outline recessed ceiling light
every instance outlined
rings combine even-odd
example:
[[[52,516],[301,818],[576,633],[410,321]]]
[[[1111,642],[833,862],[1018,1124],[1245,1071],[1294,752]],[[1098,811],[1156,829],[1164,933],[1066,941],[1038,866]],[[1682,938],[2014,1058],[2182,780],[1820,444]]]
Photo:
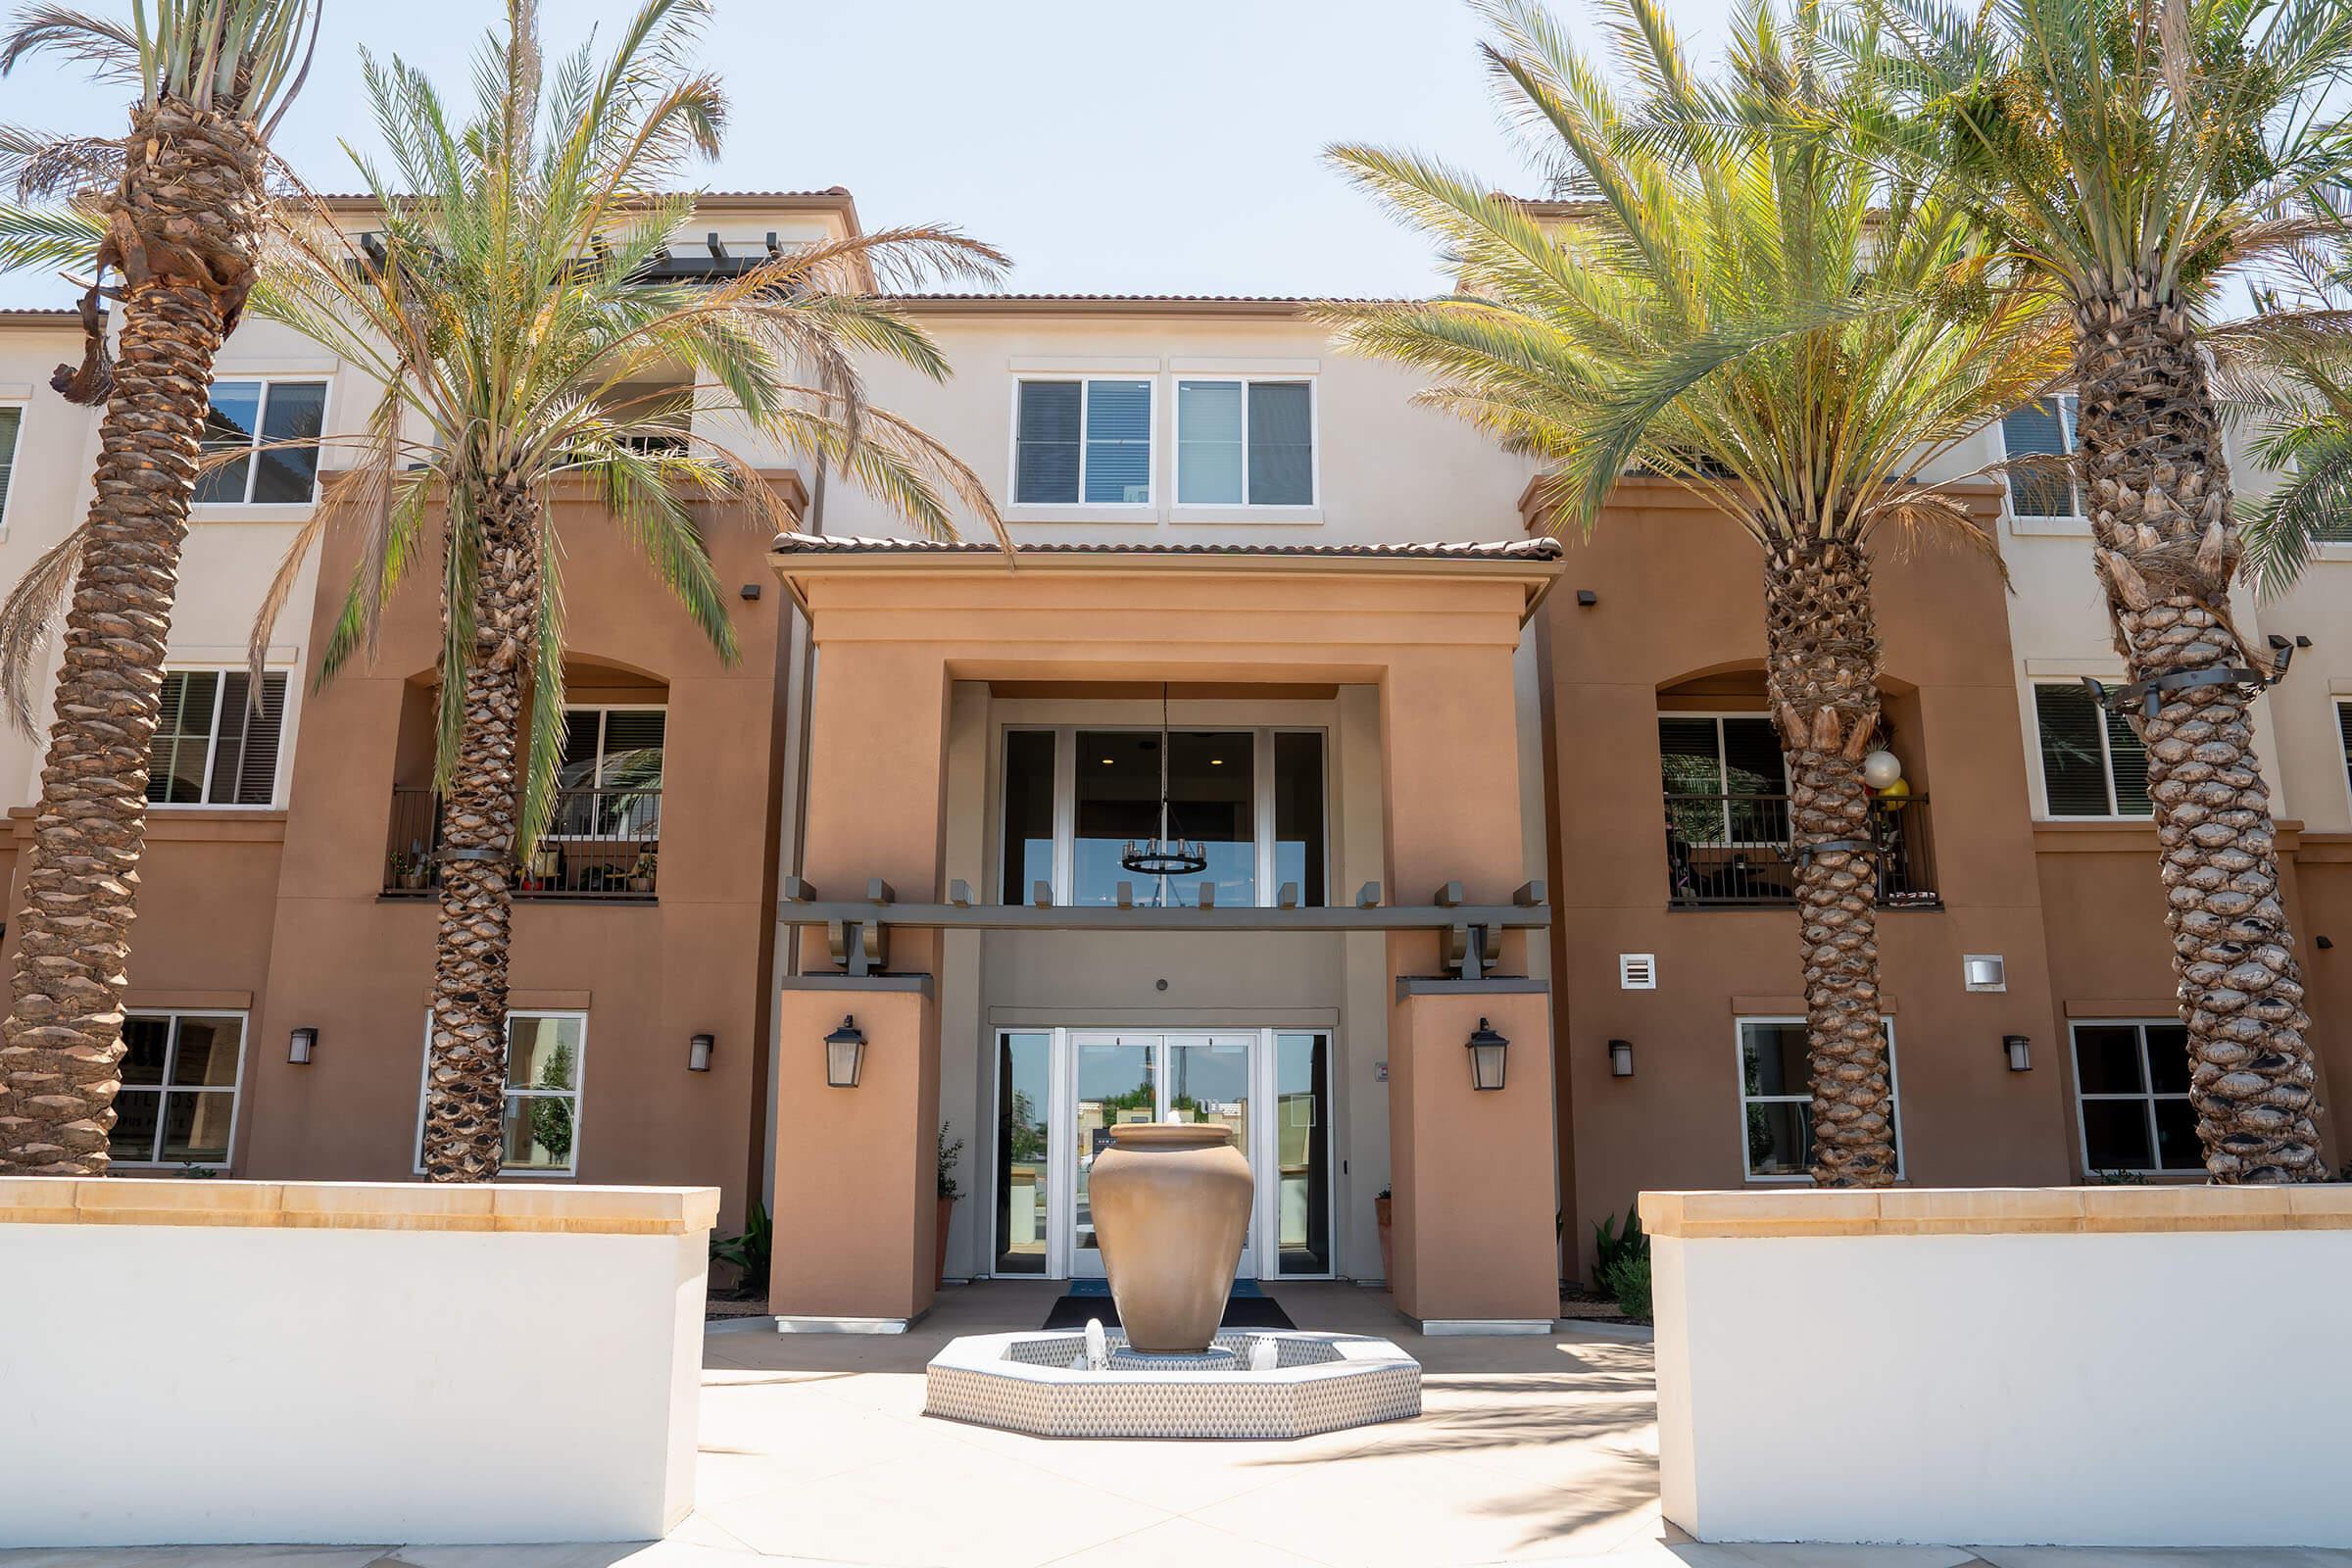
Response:
[[[1223,765],[1224,760],[1220,758],[1212,758],[1210,760],[1211,765]]]
[[[1105,756],[1102,760],[1102,765],[1113,765],[1113,759]]]

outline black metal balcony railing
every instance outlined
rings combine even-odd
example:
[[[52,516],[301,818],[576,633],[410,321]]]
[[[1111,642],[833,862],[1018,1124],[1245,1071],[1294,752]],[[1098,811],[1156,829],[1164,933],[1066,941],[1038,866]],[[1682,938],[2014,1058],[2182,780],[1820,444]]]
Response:
[[[515,886],[516,897],[646,900],[656,896],[662,791],[658,789],[559,790],[546,836],[528,858]],[[441,814],[437,792],[425,787],[395,787],[382,891],[388,897],[425,897],[438,890]]]
[[[1664,798],[1668,842],[1670,905],[1679,907],[1732,906],[1786,906],[1795,903],[1796,868],[1789,842],[1788,798],[1785,795],[1700,795],[1669,793]],[[1939,905],[1930,844],[1926,797],[1874,799],[1871,811],[1872,837],[1877,845],[1878,903],[1884,907],[1932,907]]]

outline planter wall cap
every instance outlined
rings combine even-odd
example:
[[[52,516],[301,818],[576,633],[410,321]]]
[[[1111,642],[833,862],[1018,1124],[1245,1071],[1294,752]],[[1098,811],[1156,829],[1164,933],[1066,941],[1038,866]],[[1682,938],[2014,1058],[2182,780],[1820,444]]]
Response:
[[[102,1179],[0,1177],[0,1224],[92,1224],[688,1236],[714,1225],[720,1197],[717,1189],[484,1184],[273,1182],[118,1177]]]
[[[2111,1234],[2233,1231],[2352,1230],[2352,1185],[2326,1184],[2283,1187],[2183,1185],[1957,1189],[1895,1188],[1877,1191],[1645,1192],[1637,1200],[1644,1230],[1654,1238],[1722,1239],[1788,1237],[2037,1234]]]

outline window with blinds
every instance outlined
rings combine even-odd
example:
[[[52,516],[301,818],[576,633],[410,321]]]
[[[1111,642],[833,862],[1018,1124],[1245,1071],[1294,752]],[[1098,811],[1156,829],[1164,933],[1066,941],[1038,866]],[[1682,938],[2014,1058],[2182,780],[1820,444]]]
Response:
[[[5,523],[8,513],[8,497],[11,488],[24,409],[17,406],[0,406],[0,523]]]
[[[266,672],[257,705],[248,671],[170,670],[164,675],[161,715],[151,749],[147,801],[159,805],[227,805],[268,807],[273,804],[287,681],[285,673]]]
[[[1660,714],[1658,722],[1662,782],[1673,826],[1684,842],[1703,844],[1781,843],[1788,839],[1786,769],[1777,732],[1771,719],[1760,715]]]
[[[2075,451],[2078,399],[2072,393],[2034,403],[2006,415],[2001,424],[2006,458],[2067,458]],[[2074,474],[2070,464],[2040,463],[2008,470],[2006,476],[2013,515],[2030,518],[2073,518],[2082,515]]]
[[[659,707],[572,707],[565,709],[564,738],[551,836],[651,836],[658,833],[664,762],[665,710]]]
[[[1152,502],[1152,382],[1147,378],[1021,380],[1016,417],[1014,501],[1021,505],[1138,505]]]
[[[2038,746],[2042,768],[2045,815],[2056,817],[2145,817],[2153,810],[2147,793],[2147,760],[2143,744],[2126,716],[2102,710],[2081,684],[2036,684],[2034,689]]]
[[[2336,705],[2340,739],[2343,747],[2348,782],[2352,782],[2352,703],[2340,703]]]
[[[1177,503],[1187,505],[1306,506],[1314,504],[1312,383],[1301,381],[1184,380],[1177,387]]]

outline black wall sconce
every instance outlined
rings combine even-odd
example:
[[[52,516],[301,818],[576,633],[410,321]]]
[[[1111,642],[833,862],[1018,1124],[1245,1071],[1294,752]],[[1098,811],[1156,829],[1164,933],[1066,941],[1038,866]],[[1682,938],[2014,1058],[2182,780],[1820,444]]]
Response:
[[[313,1062],[320,1032],[317,1027],[296,1027],[290,1032],[288,1059],[290,1064],[307,1065]]]
[[[1482,1016],[1478,1026],[1467,1042],[1470,1058],[1473,1089],[1479,1091],[1499,1091],[1504,1087],[1507,1038],[1493,1030],[1488,1019]]]
[[[710,1034],[696,1034],[691,1037],[687,1068],[693,1072],[710,1072],[716,1038]]]
[[[1635,1075],[1633,1045],[1629,1040],[1611,1039],[1606,1043],[1612,1077],[1629,1078]]]
[[[838,1088],[855,1088],[858,1085],[866,1039],[855,1024],[854,1015],[846,1015],[843,1024],[825,1037],[827,1086]]]
[[[2030,1037],[2019,1035],[2004,1035],[2002,1039],[2002,1047],[2009,1070],[2013,1072],[2029,1071],[2032,1067]]]

